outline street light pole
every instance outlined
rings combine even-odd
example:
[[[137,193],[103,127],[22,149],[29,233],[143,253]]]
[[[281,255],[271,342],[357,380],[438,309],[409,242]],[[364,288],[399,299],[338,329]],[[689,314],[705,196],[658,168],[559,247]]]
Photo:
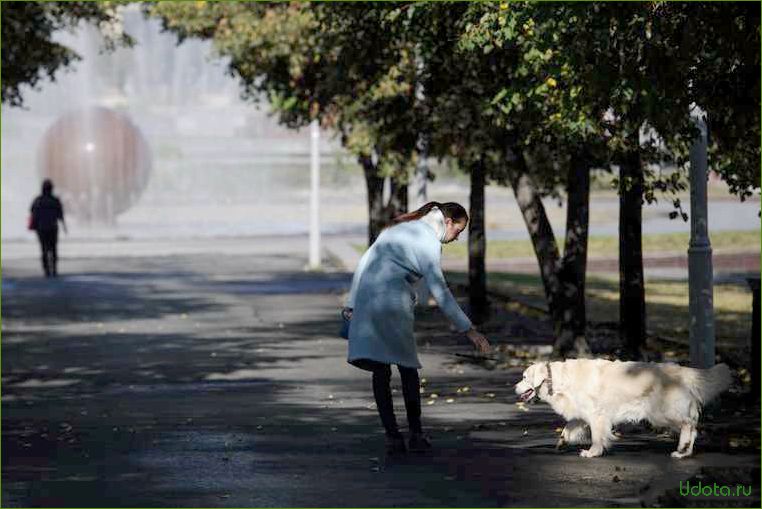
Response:
[[[319,269],[321,265],[320,256],[320,237],[319,214],[319,187],[320,181],[319,148],[319,125],[317,120],[313,120],[310,125],[310,168],[311,182],[310,205],[309,255],[309,269],[314,270]]]
[[[691,115],[700,132],[690,149],[690,169],[691,233],[688,253],[689,271],[690,359],[692,367],[701,368],[713,367],[715,360],[715,334],[713,304],[713,283],[712,250],[708,234],[707,182],[708,178],[707,151],[707,128],[702,110],[693,108]]]

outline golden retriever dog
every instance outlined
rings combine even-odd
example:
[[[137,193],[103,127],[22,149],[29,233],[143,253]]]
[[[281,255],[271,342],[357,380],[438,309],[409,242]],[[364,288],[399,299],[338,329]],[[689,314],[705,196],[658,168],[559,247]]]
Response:
[[[702,407],[731,385],[730,369],[723,363],[708,369],[682,367],[676,364],[611,361],[600,359],[576,359],[562,362],[542,362],[531,365],[524,371],[522,380],[515,385],[515,391],[521,401],[527,402],[537,398],[550,404],[553,410],[568,421],[558,442],[558,446],[592,441],[591,448],[580,451],[580,456],[589,458],[601,456],[615,438],[611,427],[617,424],[647,421],[656,427],[669,428],[680,433],[677,450],[670,455],[675,458],[683,458],[691,455],[697,434],[697,425]]]

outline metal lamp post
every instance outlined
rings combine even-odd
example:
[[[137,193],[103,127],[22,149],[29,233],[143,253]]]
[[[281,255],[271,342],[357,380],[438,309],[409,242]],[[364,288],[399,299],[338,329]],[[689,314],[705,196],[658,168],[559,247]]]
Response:
[[[700,132],[690,150],[690,170],[691,232],[688,253],[689,271],[690,359],[692,367],[709,368],[715,364],[715,334],[713,304],[713,283],[712,250],[708,234],[707,182],[708,178],[707,157],[707,127],[702,110],[693,108],[691,115]]]
[[[320,167],[319,154],[319,125],[317,120],[313,120],[310,125],[310,174],[311,178],[310,209],[309,248],[309,269],[316,270],[321,267],[320,248],[319,204]]]

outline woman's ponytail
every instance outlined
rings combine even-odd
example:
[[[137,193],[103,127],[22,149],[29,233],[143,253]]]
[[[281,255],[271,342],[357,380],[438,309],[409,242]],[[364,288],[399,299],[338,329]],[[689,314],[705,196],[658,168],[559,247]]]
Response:
[[[403,214],[397,216],[392,219],[392,224],[397,224],[401,223],[420,219],[431,211],[435,207],[441,207],[440,203],[432,201],[427,203],[421,207],[414,211]]]
[[[443,204],[438,202],[433,201],[427,203],[418,209],[411,212],[399,215],[392,219],[392,224],[397,224],[420,219],[431,211],[435,207],[440,209],[445,217],[449,218],[457,222],[463,221],[468,222],[468,215],[466,211],[460,204],[453,202],[448,202]]]

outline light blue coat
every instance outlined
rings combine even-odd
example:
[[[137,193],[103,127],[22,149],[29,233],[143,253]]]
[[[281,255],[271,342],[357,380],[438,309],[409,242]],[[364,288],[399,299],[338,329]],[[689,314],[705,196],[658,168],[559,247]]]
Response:
[[[354,309],[349,331],[349,346],[348,361],[367,359],[414,368],[420,368],[413,331],[415,294],[413,286],[422,276],[439,306],[459,331],[464,332],[471,328],[472,323],[458,305],[447,286],[441,268],[441,244],[434,229],[423,221],[417,220],[399,224],[382,231],[375,242],[361,258],[354,275],[347,306]]]

